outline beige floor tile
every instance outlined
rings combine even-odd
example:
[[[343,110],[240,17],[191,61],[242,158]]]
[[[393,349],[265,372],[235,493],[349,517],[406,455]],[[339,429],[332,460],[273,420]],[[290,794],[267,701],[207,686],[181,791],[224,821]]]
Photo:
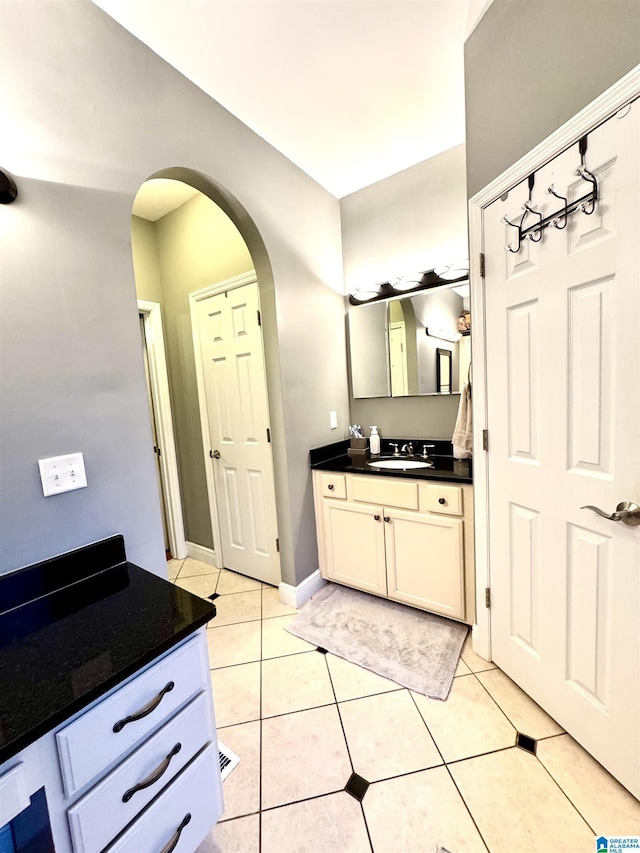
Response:
[[[538,742],[537,757],[551,774],[597,835],[640,836],[640,803],[579,745],[567,734]]]
[[[513,748],[450,765],[449,769],[491,853],[523,853],[558,850],[575,851],[594,851],[594,835],[583,819],[555,783],[535,756],[517,748]]]
[[[264,586],[262,592],[262,614],[263,618],[269,618],[287,615],[292,615],[298,612],[296,609],[287,605],[282,603],[279,598],[279,591],[277,588]]]
[[[185,577],[201,575],[206,575],[219,572],[219,569],[215,566],[198,560],[193,558],[188,557],[184,560],[180,575],[181,578]]]
[[[206,634],[208,645],[210,665],[212,669],[261,660],[261,626],[260,621],[251,621],[217,627],[209,627]],[[215,625],[215,618],[209,625]]]
[[[324,655],[314,651],[309,652],[265,660],[262,665],[262,718],[308,709],[336,702]]]
[[[262,720],[262,807],[267,808],[288,804],[299,800],[343,790],[352,772],[337,707],[333,705]]]
[[[556,722],[503,672],[497,668],[492,670],[477,673],[477,678],[485,687],[518,731],[536,739],[547,737],[560,733],[564,731]]]
[[[260,663],[249,663],[242,665],[213,670],[211,674],[216,721],[217,727],[224,727],[259,719],[260,715]]]
[[[486,853],[486,849],[446,769],[441,767],[381,782],[374,783],[367,791],[363,800],[363,807],[375,853],[434,853],[441,847],[454,853]]]
[[[183,563],[183,560],[179,559],[172,559],[167,562],[168,579],[172,581],[176,579],[179,573]]]
[[[447,762],[478,755],[486,752],[511,746],[515,743],[516,731],[474,676],[470,675],[455,678],[447,701],[431,699],[416,693],[412,694],[432,736]]]
[[[263,620],[262,626],[262,649],[263,659],[271,658],[308,651],[316,647],[297,637],[285,630],[285,626],[293,620],[296,616],[286,616]]]
[[[218,571],[210,574],[188,577],[184,577],[179,576],[175,582],[176,586],[180,587],[202,598],[208,599],[214,593],[217,582]]]
[[[261,619],[261,594],[260,590],[223,595],[215,600],[217,614],[214,620],[210,623],[213,627],[257,620]]]
[[[222,570],[219,577],[216,590],[220,595],[257,590],[262,589],[262,583],[253,579],[231,571],[226,570]]]
[[[472,672],[478,672],[496,668],[494,663],[486,661],[474,652],[472,648],[471,637],[470,631],[464,642],[461,654],[462,659]]]
[[[442,764],[442,759],[408,691],[401,690],[340,703],[339,708],[354,771],[370,782],[404,774]]]
[[[240,761],[223,782],[223,789],[225,810],[221,820],[225,821],[243,815],[251,814],[260,810],[260,720],[226,728],[218,729],[218,737],[220,742],[230,749],[239,757]]]
[[[458,662],[454,677],[456,677],[469,674],[471,671],[462,658],[460,658]]]
[[[260,853],[260,819],[258,814],[216,824],[214,829],[198,848],[196,853]]]
[[[369,853],[370,847],[361,807],[355,799],[344,791],[308,801],[270,810],[262,814],[262,853],[299,853],[305,851],[315,853]]]
[[[371,671],[335,655],[327,654],[326,658],[328,663],[335,692],[338,701],[344,701],[401,689],[400,685]]]

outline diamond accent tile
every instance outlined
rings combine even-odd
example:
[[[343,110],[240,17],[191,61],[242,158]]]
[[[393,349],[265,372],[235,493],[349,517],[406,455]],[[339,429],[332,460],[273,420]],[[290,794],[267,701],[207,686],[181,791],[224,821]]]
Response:
[[[370,783],[365,779],[356,773],[354,771],[343,789],[361,803],[369,787]]]

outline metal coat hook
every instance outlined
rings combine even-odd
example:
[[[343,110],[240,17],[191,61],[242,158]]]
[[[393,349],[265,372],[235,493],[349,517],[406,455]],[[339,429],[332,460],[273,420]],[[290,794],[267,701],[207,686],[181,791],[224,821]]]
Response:
[[[576,174],[592,184],[592,194],[591,198],[579,204],[579,209],[587,215],[591,215],[594,211],[598,195],[598,189],[597,180],[593,174],[585,167],[585,157],[587,149],[588,137],[584,135],[579,142],[579,149],[581,160],[581,164],[576,171]]]
[[[525,217],[529,212],[539,217],[538,221],[534,225],[529,227],[531,230],[527,229],[527,238],[531,241],[536,243],[542,241],[543,231],[540,227],[543,217],[542,213],[534,209],[529,201],[524,203]],[[524,222],[524,218],[523,216],[522,225]],[[533,236],[537,234],[537,237]]]
[[[592,188],[589,199],[580,203],[579,208],[581,211],[587,215],[591,215],[595,211],[596,202],[598,199],[598,186],[596,177],[588,170],[583,165],[576,170],[576,174],[592,184]]]
[[[544,229],[550,226],[562,231],[567,226],[569,216],[577,211],[590,215],[594,212],[599,198],[598,182],[594,174],[585,167],[585,156],[587,148],[587,136],[579,140],[579,148],[581,159],[581,164],[575,173],[589,184],[590,188],[587,193],[572,201],[558,193],[553,184],[546,191],[563,202],[563,208],[543,217],[532,205],[531,198],[534,180],[534,175],[529,175],[529,200],[523,205],[524,213],[519,222],[511,222],[506,215],[502,220],[512,227],[518,228],[518,242],[516,247],[512,242],[505,248],[512,253],[520,252],[523,239],[528,239],[534,242],[540,242],[542,238]],[[536,222],[525,227],[525,220],[529,213],[535,214],[538,218]]]
[[[522,239],[521,236],[521,226],[526,214],[526,210],[521,219],[520,222],[516,223],[510,221],[507,215],[503,216],[503,221],[510,226],[516,228],[518,233],[518,242],[517,247],[514,248],[513,243],[507,243],[506,250],[512,253],[517,253],[520,251]]]
[[[568,218],[568,199],[556,192],[555,185],[553,184],[547,189],[547,193],[550,194],[564,202],[564,209],[559,216],[556,215],[551,221],[551,226],[559,230],[563,230],[567,226]],[[561,220],[563,224],[560,224]]]

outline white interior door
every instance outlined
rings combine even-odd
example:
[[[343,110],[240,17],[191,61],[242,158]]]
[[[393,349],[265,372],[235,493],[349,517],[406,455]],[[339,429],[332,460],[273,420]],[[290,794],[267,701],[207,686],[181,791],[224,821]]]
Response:
[[[530,194],[527,180],[486,208],[483,221],[486,269],[487,422],[489,431],[489,532],[492,658],[636,796],[640,796],[640,528],[605,519],[581,507],[594,504],[611,514],[621,500],[640,503],[640,121],[640,101],[589,133],[585,164],[597,177],[600,196],[593,214],[574,212],[565,229],[548,227],[541,242],[525,240],[519,253],[504,251],[508,242],[517,243],[516,230],[503,222],[503,215],[517,221]],[[581,157],[576,144],[536,172],[531,204],[546,216],[564,205],[545,190],[551,185],[570,201],[583,196],[589,185],[575,173]]]
[[[216,551],[221,550],[223,566],[271,584],[280,583],[280,569],[273,469],[269,430],[269,415],[257,283],[250,283],[212,295],[195,303],[195,310],[202,361],[202,374],[210,442],[205,447],[205,455],[211,451],[220,542],[216,542]]]
[[[389,326],[389,345],[390,359],[391,391],[391,396],[406,396],[408,392],[407,389],[407,367],[406,344],[406,327],[404,322],[400,323],[391,323]]]

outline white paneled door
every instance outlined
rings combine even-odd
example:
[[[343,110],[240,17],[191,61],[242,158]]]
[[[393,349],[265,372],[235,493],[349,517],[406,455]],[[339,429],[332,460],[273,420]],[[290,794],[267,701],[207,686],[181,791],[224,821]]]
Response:
[[[199,345],[202,358],[202,380],[206,402],[209,442],[205,446],[205,454],[211,454],[220,541],[215,548],[222,550],[222,562],[226,568],[271,584],[279,584],[280,576],[273,468],[269,430],[269,414],[257,283],[249,283],[198,300],[195,305]]]
[[[506,251],[507,244],[517,245],[517,231],[502,219],[520,220],[526,200],[545,216],[563,208],[564,202],[547,191],[549,187],[570,202],[589,192],[590,184],[575,172],[582,162],[578,142],[535,173],[531,196],[528,179],[485,209],[483,222],[486,262],[487,417],[489,436],[489,530],[492,657],[506,672],[636,796],[640,794],[640,527],[606,519],[583,507],[592,504],[611,514],[621,501],[640,501],[640,100],[588,134],[584,165],[596,176],[600,194],[592,214],[579,210],[545,230],[540,243],[525,239],[519,252]],[[525,225],[537,220],[531,212]]]

